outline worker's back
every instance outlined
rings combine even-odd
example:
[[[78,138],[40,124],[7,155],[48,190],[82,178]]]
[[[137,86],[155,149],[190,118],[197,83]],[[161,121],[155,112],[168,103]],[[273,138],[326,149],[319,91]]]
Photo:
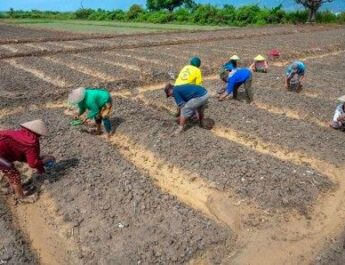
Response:
[[[188,84],[201,85],[202,83],[202,76],[201,71],[199,68],[192,65],[186,65],[180,72],[177,79],[175,83],[175,86],[184,85]]]

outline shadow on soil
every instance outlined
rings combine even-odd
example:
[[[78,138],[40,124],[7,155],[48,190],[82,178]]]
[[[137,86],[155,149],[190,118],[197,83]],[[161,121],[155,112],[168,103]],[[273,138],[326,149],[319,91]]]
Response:
[[[55,182],[59,180],[67,174],[70,168],[72,168],[76,167],[79,163],[79,159],[73,158],[71,159],[67,159],[58,161],[54,166],[52,169],[48,169],[46,173],[46,179],[50,181],[48,182]]]
[[[113,133],[115,133],[118,127],[124,122],[125,122],[125,119],[118,117],[113,117],[115,118],[111,118],[111,122],[113,130]]]

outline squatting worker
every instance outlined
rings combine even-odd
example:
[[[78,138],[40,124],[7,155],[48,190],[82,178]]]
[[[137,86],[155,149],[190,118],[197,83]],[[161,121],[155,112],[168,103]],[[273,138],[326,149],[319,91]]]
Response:
[[[291,81],[296,78],[297,84],[296,82],[297,88],[298,90],[298,88],[301,89],[302,87],[302,82],[304,78],[305,72],[305,68],[306,68],[304,63],[300,61],[296,61],[289,65],[288,67],[285,74],[285,88],[287,89],[291,89],[292,82]]]
[[[37,169],[38,173],[42,175],[45,171],[43,166],[56,158],[52,156],[40,156],[40,145],[39,140],[40,136],[47,136],[48,130],[45,124],[42,120],[36,120],[20,124],[21,129],[0,131],[0,169],[9,183],[12,189],[15,193],[20,202],[33,202],[32,198],[28,197],[23,190],[20,174],[13,164],[14,161],[25,162],[32,168]]]
[[[218,99],[221,101],[228,97],[232,92],[234,97],[232,98],[237,99],[237,95],[239,87],[243,84],[246,94],[248,98],[248,102],[251,103],[254,99],[254,91],[252,87],[252,72],[247,68],[237,68],[236,72],[232,75],[231,74],[232,69],[228,67],[228,70],[226,70],[221,73],[220,74],[220,78],[226,83],[227,83],[226,87],[221,91],[219,91],[219,94],[221,94]]]
[[[335,129],[339,129],[344,130],[345,128],[345,102],[344,102],[341,102],[336,108],[333,118],[332,122],[330,124],[331,127]],[[345,101],[345,96],[341,97],[344,101]]]
[[[179,128],[175,132],[176,135],[182,132],[186,123],[188,119],[192,117],[196,117],[199,121],[200,126],[203,127],[204,111],[205,107],[208,101],[209,96],[207,91],[204,87],[196,85],[190,85],[174,86],[168,83],[164,90],[167,97],[173,96],[176,103],[180,111],[179,110],[180,115],[179,120]]]
[[[202,85],[203,82],[201,70],[200,71],[201,62],[200,58],[196,57],[194,57],[190,60],[190,64],[183,67],[183,68],[180,72],[176,81],[175,82],[175,86],[185,85],[187,84]]]
[[[94,119],[97,127],[96,132],[97,135],[103,134],[101,129],[102,121],[108,137],[110,137],[112,132],[112,128],[109,116],[112,110],[112,101],[110,93],[104,89],[99,89],[85,88],[81,87],[74,90],[69,94],[68,101],[72,104],[77,105],[79,109],[79,113],[75,118],[77,119],[87,111],[88,111],[86,118],[81,122],[85,123],[89,121]]]

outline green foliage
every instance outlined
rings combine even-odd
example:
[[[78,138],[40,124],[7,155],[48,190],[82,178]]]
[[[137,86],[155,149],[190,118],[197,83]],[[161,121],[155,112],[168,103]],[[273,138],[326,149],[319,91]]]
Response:
[[[190,21],[191,11],[190,13],[189,9],[185,8],[178,8],[178,9],[174,11],[174,15],[175,21],[179,22],[180,23],[184,22],[188,22]]]
[[[298,11],[287,13],[287,17],[286,17],[288,22],[290,23],[297,24],[305,23],[307,21],[308,17],[308,11],[304,10],[305,11]]]
[[[322,23],[335,23],[337,22],[337,18],[336,14],[333,13],[329,11],[324,11],[326,12],[321,12],[317,13],[316,20],[317,22]]]
[[[64,12],[44,11],[35,10],[27,11],[16,10],[10,9],[8,12],[0,13],[0,18],[48,19],[80,19],[100,21],[131,21],[135,22],[166,23],[185,23],[207,25],[233,25],[237,26],[256,25],[290,23],[296,24],[305,23],[308,19],[308,10],[288,12],[283,10],[281,5],[274,8],[261,8],[257,5],[250,5],[237,8],[231,5],[226,5],[219,7],[208,4],[205,5],[197,4],[192,5],[192,8],[180,7],[171,12],[167,9],[163,9],[155,11],[148,11],[144,9],[139,5],[133,4],[127,12],[119,9],[110,11],[99,9],[95,10],[89,9],[80,9],[73,13]],[[318,12],[316,19],[318,23],[345,23],[345,12],[336,15],[329,11]]]
[[[173,18],[173,14],[168,11],[161,10],[153,13],[148,16],[147,22],[156,23],[165,24],[163,23],[168,23],[172,21],[174,17]]]
[[[343,13],[337,14],[337,23],[345,24],[345,12],[341,12]]]
[[[82,9],[78,9],[75,13],[75,18],[78,19],[86,19],[94,12],[98,12],[91,9],[87,9],[81,8]]]
[[[164,9],[168,9],[171,13],[175,8],[179,7],[184,4],[185,5],[190,8],[194,5],[194,1],[192,0],[147,0],[147,8],[152,11],[158,11]]]
[[[120,9],[119,9],[109,12],[108,17],[110,20],[124,21],[125,20],[127,15],[126,12]]]
[[[247,5],[249,6],[244,6],[239,8],[237,11],[236,16],[236,21],[234,22],[238,23],[239,26],[242,26],[250,24],[255,24],[257,20],[257,17],[260,11],[260,8],[256,5]]]
[[[135,4],[133,5],[132,5],[127,13],[127,16],[128,20],[133,20],[137,19],[139,15],[145,12],[143,8],[139,5]]]

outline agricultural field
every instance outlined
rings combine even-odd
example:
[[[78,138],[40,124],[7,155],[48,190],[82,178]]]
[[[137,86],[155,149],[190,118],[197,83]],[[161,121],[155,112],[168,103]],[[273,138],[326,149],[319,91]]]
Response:
[[[345,28],[337,26],[277,26],[271,27],[172,32],[135,33],[130,35],[114,34],[64,33],[60,31],[37,29],[1,23],[0,30],[4,34],[0,41],[0,128],[16,128],[20,122],[41,118],[50,126],[50,136],[42,139],[42,152],[54,155],[57,159],[56,168],[49,170],[39,185],[39,200],[31,205],[16,204],[10,195],[0,194],[0,237],[7,240],[0,243],[0,264],[230,264],[242,265],[251,264],[343,264],[345,260],[344,241],[345,223],[344,132],[329,129],[327,122],[333,115],[337,98],[345,93]],[[210,131],[192,125],[179,137],[170,136],[177,127],[175,115],[176,107],[171,99],[166,98],[161,88],[171,79],[169,73],[177,73],[193,55],[201,56],[204,84],[211,96],[205,115],[216,123]],[[79,86],[107,88],[112,93],[114,109],[111,119],[116,132],[110,139],[86,134],[84,126],[74,127],[70,125],[73,111],[66,101],[68,91]],[[254,74],[255,103],[250,105],[241,99],[217,102],[216,90],[224,85],[217,75],[220,65],[236,52],[240,57],[242,66],[250,64],[253,57],[259,53],[266,55],[271,48],[279,49],[281,56],[269,62],[271,70],[266,74]],[[283,70],[294,59],[305,60],[307,71],[304,89],[299,93],[287,92],[283,87]],[[35,173],[21,166],[22,174],[29,177]]]

